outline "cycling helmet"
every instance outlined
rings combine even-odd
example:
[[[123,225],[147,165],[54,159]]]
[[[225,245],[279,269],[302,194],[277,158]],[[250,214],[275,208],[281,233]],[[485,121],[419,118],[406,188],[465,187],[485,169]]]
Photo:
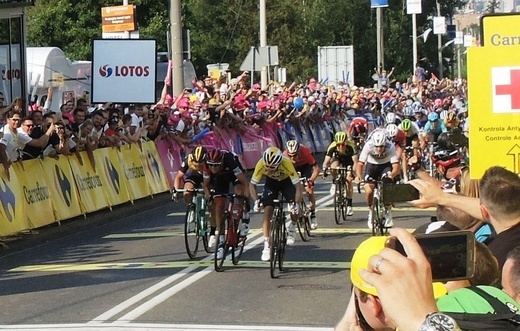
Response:
[[[286,142],[286,145],[288,154],[293,155],[298,153],[300,146],[300,144],[295,140],[290,140]]]
[[[373,132],[371,136],[371,141],[374,147],[386,146],[386,135],[384,130],[377,130]]]
[[[414,113],[413,108],[413,106],[405,106],[403,109],[403,113],[405,117],[413,117]]]
[[[391,138],[395,137],[398,133],[398,126],[394,124],[389,124],[386,128],[386,132],[388,137]]]
[[[206,158],[207,151],[206,150],[203,146],[197,146],[192,152],[192,157],[193,161],[197,162],[201,162],[205,160]]]
[[[264,151],[263,156],[263,161],[265,166],[271,168],[276,168],[281,163],[282,159],[282,153],[279,148],[275,147],[270,147]]]
[[[442,110],[444,111],[441,111],[440,115],[440,119],[443,120],[448,116],[448,111],[446,110]]]
[[[431,112],[428,116],[428,120],[431,122],[437,121],[439,117],[437,113],[435,112]]]
[[[207,155],[207,163],[210,164],[221,164],[223,160],[224,156],[224,153],[219,149],[212,149]]]
[[[389,124],[395,124],[396,119],[396,115],[393,113],[388,113],[386,116],[386,123]]]
[[[412,124],[411,120],[407,119],[405,119],[401,124],[401,128],[403,131],[407,131],[411,129]]]
[[[352,128],[351,132],[350,133],[352,137],[358,137],[362,134],[366,133],[366,127],[362,124],[356,123]]]
[[[337,132],[334,137],[334,141],[337,143],[344,143],[347,139],[347,134],[344,132]]]
[[[446,118],[447,123],[448,122],[453,122],[457,120],[455,112],[449,112]]]

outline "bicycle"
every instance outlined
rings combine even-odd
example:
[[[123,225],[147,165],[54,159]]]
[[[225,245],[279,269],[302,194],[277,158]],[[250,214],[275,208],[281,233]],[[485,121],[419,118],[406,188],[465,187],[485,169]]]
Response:
[[[372,204],[370,208],[372,217],[371,219],[372,227],[372,236],[382,236],[388,234],[388,229],[384,226],[385,222],[385,215],[386,211],[383,198],[383,192],[384,182],[371,179],[370,180],[362,181],[357,184],[358,192],[361,193],[361,189],[360,188],[362,184],[375,184],[373,192],[372,200]]]
[[[243,206],[235,202],[236,199],[247,199],[246,197],[234,194],[218,195],[227,199],[227,207],[224,213],[225,228],[226,228],[223,242],[220,232],[217,237],[216,242],[216,248],[214,252],[214,266],[216,271],[219,272],[223,271],[223,264],[229,251],[232,257],[232,262],[234,265],[238,264],[242,255],[247,237],[240,235],[240,231],[239,224],[242,220],[243,214]],[[218,255],[218,248],[223,246],[223,254],[219,259]],[[236,204],[239,207],[235,207]]]
[[[287,202],[283,200],[280,192],[279,198],[273,200],[274,206],[273,216],[271,220],[270,235],[270,272],[271,278],[276,278],[276,268],[278,263],[278,270],[283,272],[283,265],[284,261],[287,237],[287,231],[285,223],[285,213],[282,205]]]
[[[352,170],[351,166],[346,167],[341,167],[333,168],[338,171],[338,175],[335,180],[334,184],[335,184],[334,207],[335,221],[337,225],[341,224],[341,220],[346,221],[347,219],[347,205],[348,187],[347,176]]]
[[[185,192],[189,192],[193,193],[192,201],[187,207],[184,225],[184,235],[186,251],[191,260],[196,257],[201,237],[204,248],[207,253],[212,253],[212,251],[208,244],[209,240],[210,227],[209,216],[206,209],[206,201],[203,195],[203,189],[178,189],[174,194]]]
[[[303,242],[308,241],[311,234],[311,230],[310,217],[311,213],[305,198],[308,195],[304,193],[302,197],[302,201],[300,203],[300,216],[297,222],[298,231]],[[307,177],[300,177],[300,181],[305,188],[307,185]]]

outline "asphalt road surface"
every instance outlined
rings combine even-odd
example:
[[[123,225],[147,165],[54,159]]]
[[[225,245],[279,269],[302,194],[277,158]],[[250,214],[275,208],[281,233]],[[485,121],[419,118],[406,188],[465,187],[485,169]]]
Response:
[[[370,235],[366,222],[368,211],[362,195],[356,192],[354,196],[354,215],[340,225],[335,224],[329,180],[319,179],[316,184],[318,204],[317,213],[319,225],[310,241],[304,242],[298,237],[294,246],[288,248],[285,261],[285,271],[276,279],[270,279],[269,262],[261,262],[262,239],[260,214],[251,214],[251,230],[241,262],[236,266],[226,260],[224,272],[215,272],[211,255],[200,253],[196,259],[190,260],[185,251],[183,233],[185,206],[183,202],[172,203],[166,194],[137,201],[135,206],[125,205],[112,212],[102,211],[85,220],[81,219],[40,230],[38,234],[25,235],[23,239],[8,244],[9,249],[0,250],[0,329],[63,330],[68,329],[95,330],[331,330],[344,312],[350,293],[349,268],[352,255],[358,244]],[[403,202],[394,208],[394,224],[399,227],[414,228],[429,221],[435,210],[418,210]]]

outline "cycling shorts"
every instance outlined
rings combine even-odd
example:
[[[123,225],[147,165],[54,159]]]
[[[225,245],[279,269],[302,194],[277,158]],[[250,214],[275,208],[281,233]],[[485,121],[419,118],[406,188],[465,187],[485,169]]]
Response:
[[[278,198],[279,193],[282,192],[283,197],[287,201],[295,201],[296,188],[291,181],[289,177],[281,181],[277,181],[270,178],[266,177],[264,188],[261,200],[264,206],[274,206],[274,202],[273,200]]]
[[[382,175],[388,172],[392,172],[392,166],[390,162],[386,162],[388,163],[381,164],[377,164],[367,163],[365,169],[365,177],[368,176],[376,180],[380,180]]]

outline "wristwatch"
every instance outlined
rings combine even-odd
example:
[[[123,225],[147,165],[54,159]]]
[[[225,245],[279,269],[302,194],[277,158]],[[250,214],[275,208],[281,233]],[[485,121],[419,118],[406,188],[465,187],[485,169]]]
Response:
[[[438,312],[434,312],[427,315],[425,321],[420,325],[419,331],[459,331],[461,330],[454,319],[448,315]]]

